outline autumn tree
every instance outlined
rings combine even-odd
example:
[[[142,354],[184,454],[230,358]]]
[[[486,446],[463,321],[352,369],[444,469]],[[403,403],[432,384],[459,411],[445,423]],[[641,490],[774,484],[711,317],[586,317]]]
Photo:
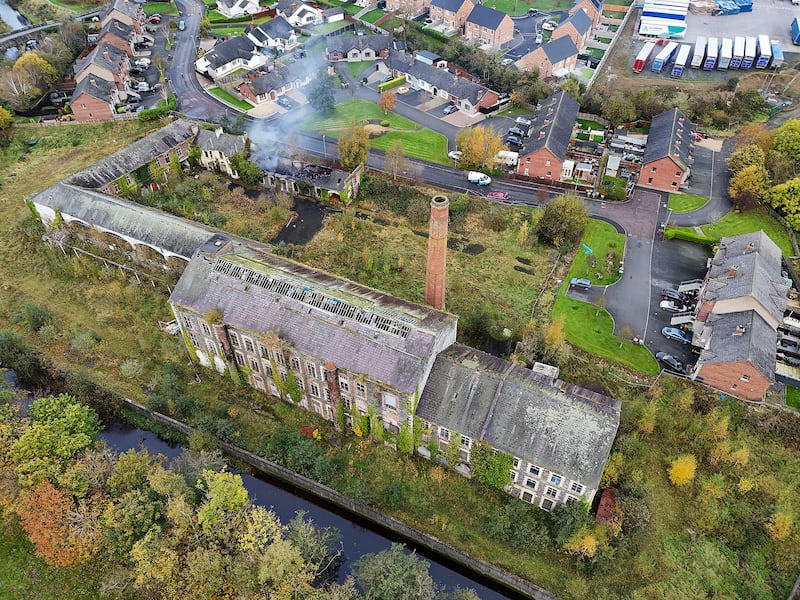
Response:
[[[589,220],[589,213],[583,202],[574,195],[563,195],[547,204],[542,212],[539,222],[539,234],[558,248],[567,248],[573,246],[580,238]]]
[[[385,170],[391,174],[393,179],[396,179],[397,175],[405,170],[407,163],[403,147],[403,143],[399,140],[394,140],[387,150],[385,156]]]
[[[758,204],[759,200],[758,196],[754,192],[747,190],[742,190],[733,197],[732,202],[737,209],[743,212],[750,210]]]
[[[51,85],[59,80],[59,72],[39,52],[26,52],[16,61],[11,69],[3,70],[0,76],[0,98],[13,108],[19,110],[32,107]]]
[[[740,147],[734,151],[726,161],[732,174],[739,173],[745,167],[753,165],[760,166],[764,166],[765,154],[763,150],[758,146],[754,144],[749,144]]]
[[[345,170],[352,171],[360,165],[366,164],[368,157],[369,135],[364,125],[351,121],[350,125],[341,135],[338,142],[338,146],[341,165]]]
[[[783,215],[789,226],[796,230],[800,230],[800,176],[775,186],[766,193],[765,197],[766,201]]]
[[[547,327],[544,342],[547,349],[551,351],[557,351],[563,344],[565,340],[565,335],[564,331],[565,319],[563,315],[558,317]]]
[[[793,515],[786,511],[779,510],[773,514],[765,525],[765,528],[772,539],[778,541],[785,541],[790,535],[793,527],[794,521]]]
[[[734,199],[740,192],[750,192],[758,198],[762,198],[766,193],[770,186],[769,174],[763,165],[752,164],[743,167],[737,172],[731,176],[729,183],[729,195]]]
[[[429,573],[429,563],[418,557],[415,552],[406,553],[401,544],[393,544],[390,548],[379,553],[363,556],[354,566],[354,576],[365,597],[377,600],[432,600],[434,596],[434,583]]]
[[[684,486],[694,479],[696,471],[696,460],[693,455],[688,454],[680,456],[673,461],[669,470],[669,478],[672,483],[677,486]]]
[[[392,111],[395,107],[397,94],[393,91],[389,90],[381,93],[378,103],[378,106],[383,110],[385,115],[390,111]]]
[[[31,424],[13,445],[10,454],[15,464],[21,485],[31,486],[46,478],[57,478],[80,453],[94,444],[100,425],[99,417],[92,409],[80,403],[68,394],[37,399],[30,408]]]
[[[494,166],[494,157],[502,150],[506,150],[507,146],[503,142],[501,134],[488,126],[480,126],[471,128],[462,128],[456,136],[456,146],[462,153],[461,162],[463,166],[481,168]]]
[[[772,149],[794,161],[795,165],[800,164],[800,119],[792,119],[787,121],[777,129],[774,135]]]
[[[650,402],[645,405],[635,423],[637,428],[642,435],[649,436],[653,431],[655,426],[657,409],[657,402]]]
[[[584,526],[571,535],[563,545],[564,550],[570,554],[584,558],[594,558],[601,543],[599,537],[596,532],[588,527]]]

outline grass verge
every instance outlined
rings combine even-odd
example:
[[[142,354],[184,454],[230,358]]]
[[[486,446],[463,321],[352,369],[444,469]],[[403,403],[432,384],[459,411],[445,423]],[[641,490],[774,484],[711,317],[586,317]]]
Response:
[[[791,407],[798,409],[800,409],[800,389],[790,386],[786,386],[786,404]]]
[[[143,12],[147,15],[159,14],[163,16],[170,16],[175,17],[179,14],[177,9],[173,3],[149,3],[144,5],[143,6]]]
[[[228,91],[218,87],[208,89],[210,90],[208,91],[223,101],[241,110],[246,111],[252,108],[252,105],[235,97],[230,93]]]
[[[369,66],[374,64],[374,61],[359,61],[357,62],[348,62],[347,66],[349,74],[354,78],[358,78]]]
[[[789,234],[785,227],[780,223],[763,207],[759,207],[750,211],[738,213],[732,211],[715,223],[705,225],[700,228],[704,235],[718,240],[722,238],[762,230],[778,245],[785,256],[791,256],[795,254],[791,243]],[[694,227],[675,228],[694,233]]]
[[[579,250],[561,287],[553,308],[553,320],[563,316],[565,338],[571,344],[589,353],[646,374],[658,374],[658,365],[653,356],[644,346],[637,345],[613,335],[614,324],[611,315],[602,307],[573,299],[566,296],[570,278],[585,277],[595,282],[599,282],[596,276],[598,269],[597,265],[592,267],[591,257],[595,256],[598,264],[605,262],[605,257],[612,251],[618,257],[623,256],[625,236],[616,232],[613,227],[605,222],[590,220],[581,242],[593,249],[593,255],[580,254],[584,251]],[[600,282],[604,285],[615,282],[619,277],[616,267],[619,259],[616,259],[607,267]]]
[[[50,4],[73,12],[80,13],[91,10],[97,7],[97,4],[93,3],[75,2],[66,2],[62,0],[48,0]]]
[[[360,20],[373,24],[381,18],[387,13],[380,9],[375,9],[370,11],[362,16]]]
[[[682,213],[691,212],[700,208],[708,202],[708,198],[694,194],[682,193],[670,193],[668,207],[670,209],[675,213]]]
[[[347,128],[352,121],[359,122],[371,121],[388,122],[388,131],[370,140],[370,147],[385,150],[397,139],[403,144],[404,151],[407,156],[449,165],[451,161],[447,158],[447,138],[428,129],[421,128],[415,123],[395,113],[386,114],[376,105],[366,100],[352,99],[338,104],[330,114],[325,116],[315,116],[301,123],[300,128],[306,131],[317,131],[331,137],[336,138]]]

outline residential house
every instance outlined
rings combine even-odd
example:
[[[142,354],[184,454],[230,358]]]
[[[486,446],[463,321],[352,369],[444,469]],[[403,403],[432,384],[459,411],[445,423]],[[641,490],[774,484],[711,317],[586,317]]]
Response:
[[[564,176],[563,165],[566,160],[569,143],[579,110],[579,105],[570,95],[563,91],[542,101],[533,118],[529,130],[530,136],[519,151],[517,171],[520,175],[547,180],[559,180]]]
[[[602,15],[604,0],[574,0],[570,6],[568,13],[571,15],[579,10],[583,10],[588,15],[592,22],[592,27],[596,28],[600,23]]]
[[[137,190],[159,181],[166,181],[169,167],[174,164],[180,165],[188,159],[190,145],[197,133],[198,127],[188,120],[179,119],[114,153],[102,160],[68,177],[64,182],[81,188],[95,190],[103,194],[116,195],[133,186]],[[149,175],[142,181],[143,174],[138,174],[139,168],[149,165]]]
[[[490,46],[496,49],[511,41],[514,36],[514,25],[512,20],[506,13],[478,4],[473,7],[465,22],[464,37],[467,41],[476,42],[483,46]]]
[[[133,27],[117,19],[111,19],[101,28],[96,41],[97,44],[105,43],[109,44],[126,53],[130,59],[134,54],[134,47],[135,33]]]
[[[142,34],[145,17],[141,3],[130,0],[113,0],[106,10],[100,21],[101,27],[105,27],[110,21],[115,19],[127,25],[132,27],[136,34]]]
[[[285,52],[293,48],[297,45],[297,35],[294,29],[288,21],[283,16],[278,16],[247,31],[247,35],[255,45],[262,49],[271,49],[281,52]]]
[[[219,43],[195,61],[195,69],[199,72],[204,73],[213,79],[218,79],[239,69],[248,71],[259,67],[267,63],[269,57],[260,51],[253,41],[247,36],[243,35]]]
[[[388,57],[393,36],[380,34],[372,35],[342,36],[333,36],[326,39],[326,55],[329,61],[343,61],[356,62]]]
[[[212,131],[200,128],[192,144],[200,150],[199,162],[204,168],[218,170],[235,179],[239,177],[238,173],[231,165],[230,160],[233,156],[245,152],[247,135],[232,135],[223,132],[222,128],[218,128]]]
[[[344,21],[345,15],[343,8],[339,6],[323,9],[323,19],[325,23],[332,23],[337,22]]]
[[[722,239],[698,293],[698,300],[693,328],[693,344],[702,350],[691,377],[730,395],[750,400],[760,400],[774,381],[776,362],[776,345],[779,338],[778,328],[782,325],[789,287],[783,275],[781,249],[762,231]]]
[[[81,122],[96,122],[112,120],[116,111],[115,106],[121,102],[120,92],[114,82],[90,75],[79,81],[73,93],[69,104],[75,120]]]
[[[463,32],[466,21],[474,7],[472,0],[431,0],[429,11],[429,16],[433,21],[434,24],[441,25],[447,30]]]
[[[266,101],[276,100],[280,96],[285,94],[290,90],[303,88],[315,78],[315,72],[309,63],[300,69],[299,64],[303,61],[297,61],[291,65],[276,68],[271,67],[267,73],[246,81],[239,85],[239,90],[242,95],[254,104],[259,104]]]
[[[592,32],[592,22],[590,18],[583,9],[579,9],[568,17],[568,18],[561,22],[552,35],[551,40],[566,36],[572,40],[578,51],[582,51]]]
[[[694,125],[679,109],[673,108],[653,117],[651,124],[638,181],[638,186],[669,192],[678,191],[690,175],[690,166],[693,161],[693,152],[695,140]]]
[[[255,14],[261,11],[258,0],[216,0],[217,11],[229,18],[238,18],[246,15]]]
[[[424,386],[438,352],[455,342],[457,317],[429,308],[407,302],[288,260],[267,250],[220,235],[197,249],[169,298],[173,311],[199,362],[223,372],[243,371],[249,385],[276,396],[289,394],[298,405],[334,421],[339,402],[353,417],[374,410],[383,429],[396,433],[411,420],[415,396]],[[208,322],[205,317],[215,308],[222,316],[222,323]]]
[[[540,76],[544,79],[552,77],[563,77],[569,74],[575,68],[579,52],[572,39],[568,36],[549,40],[550,41],[540,46],[517,61],[516,65],[522,70],[529,70],[538,69]]]
[[[97,46],[85,57],[76,61],[73,66],[75,81],[79,82],[86,78],[102,79],[108,82],[112,82],[120,92],[124,92],[128,87],[130,62],[129,55],[124,51],[106,42],[102,42]]]
[[[597,490],[619,424],[620,401],[557,379],[558,368],[537,364],[532,370],[460,344],[454,344],[438,355],[419,401],[417,416],[423,420],[424,441],[436,440],[440,449],[451,444],[459,444],[461,460],[468,466],[472,449],[479,443],[512,456],[513,460],[507,491],[548,511],[558,504],[576,501],[582,497],[591,502]]]
[[[313,5],[297,0],[280,0],[275,8],[279,16],[283,16],[293,27],[300,27],[322,23],[324,19],[323,9]]]
[[[450,72],[446,67],[447,63],[443,60],[436,61],[438,66],[430,65],[414,56],[391,51],[386,65],[395,77],[405,75],[407,83],[413,88],[427,91],[432,95],[448,101],[459,108],[462,112],[473,117],[481,114],[481,108],[487,109],[497,104],[499,96],[497,92]]]
[[[389,12],[394,12],[408,19],[412,19],[421,15],[427,11],[430,4],[430,0],[387,0],[386,9]],[[367,1],[365,0],[357,0],[360,1]]]
[[[350,172],[310,163],[260,154],[258,148],[253,147],[252,152],[255,156],[259,165],[265,173],[264,181],[267,185],[277,190],[291,194],[302,194],[333,203],[348,204],[357,197],[361,181],[362,167],[358,167],[354,171]]]

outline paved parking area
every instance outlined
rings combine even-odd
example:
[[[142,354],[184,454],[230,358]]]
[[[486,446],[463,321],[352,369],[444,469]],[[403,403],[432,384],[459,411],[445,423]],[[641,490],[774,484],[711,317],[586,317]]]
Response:
[[[779,40],[784,51],[794,52],[790,36],[790,24],[793,18],[798,15],[798,7],[791,4],[790,0],[757,0],[753,5],[752,12],[726,16],[713,16],[709,14],[700,15],[689,12],[686,17],[687,31],[683,41],[693,43],[698,36],[714,36],[718,38],[724,37],[768,35],[771,40]]]

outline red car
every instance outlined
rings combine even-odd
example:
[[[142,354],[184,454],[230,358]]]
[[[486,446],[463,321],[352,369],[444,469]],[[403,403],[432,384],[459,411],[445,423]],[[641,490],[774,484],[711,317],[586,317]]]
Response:
[[[496,191],[487,193],[487,198],[491,200],[500,201],[506,201],[509,199],[509,195],[507,193]]]
[[[157,15],[152,15],[148,20],[149,23],[154,24],[160,24],[161,22],[161,16],[156,14]]]

